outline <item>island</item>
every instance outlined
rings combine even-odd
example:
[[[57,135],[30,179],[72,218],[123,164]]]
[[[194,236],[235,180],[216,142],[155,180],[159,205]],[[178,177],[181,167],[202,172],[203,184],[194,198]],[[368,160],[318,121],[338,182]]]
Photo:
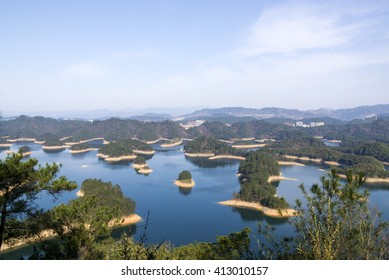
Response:
[[[136,204],[135,201],[130,198],[124,196],[119,185],[114,185],[110,182],[103,182],[102,180],[94,179],[86,179],[83,183],[78,193],[77,193],[81,200],[85,199],[86,201],[90,198],[94,197],[92,198],[97,202],[95,202],[98,207],[104,207],[112,209],[116,209],[112,219],[109,221],[108,226],[110,227],[119,226],[123,226],[139,222],[142,218],[135,213]]]
[[[109,143],[100,148],[97,153],[96,156],[108,162],[117,162],[122,161],[135,160],[137,157],[134,152],[132,148],[130,147],[129,142],[134,140],[119,140],[121,141],[111,142]]]
[[[229,144],[223,142],[213,137],[201,136],[196,138],[192,141],[188,143],[184,146],[184,152],[185,156],[190,157],[204,157],[210,159],[231,159],[244,160],[244,153],[230,146]]]
[[[195,185],[195,183],[190,172],[187,170],[185,170],[181,172],[180,173],[177,180],[175,180],[174,184],[182,188],[193,188]]]
[[[144,157],[140,156],[137,156],[132,165],[132,166],[136,171],[136,172],[140,174],[147,175],[153,172],[153,170],[148,167],[148,165],[145,160]]]
[[[279,165],[272,155],[261,151],[252,151],[247,156],[245,160],[239,165],[238,175],[240,180],[241,186],[240,190],[231,200],[220,202],[220,204],[236,207],[248,208],[261,211],[267,216],[283,218],[297,215],[297,213],[294,209],[290,209],[288,204],[284,198],[281,198],[276,195],[276,187],[271,184],[272,181],[280,180],[293,179],[284,177],[280,175],[280,169]]]
[[[42,147],[43,150],[46,151],[61,151],[65,149],[70,148],[70,146],[66,144],[59,140],[47,140]]]
[[[98,148],[94,148],[87,144],[88,143],[83,143],[81,144],[75,144],[71,146],[70,151],[71,154],[75,154],[86,153],[86,152],[98,150]]]

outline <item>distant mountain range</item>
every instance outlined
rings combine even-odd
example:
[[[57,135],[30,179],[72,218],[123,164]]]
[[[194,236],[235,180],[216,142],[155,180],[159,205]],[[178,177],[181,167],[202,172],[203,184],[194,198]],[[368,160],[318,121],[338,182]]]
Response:
[[[347,109],[338,109],[334,110],[330,109],[323,109],[302,111],[295,109],[286,109],[274,107],[261,108],[261,109],[238,107],[228,107],[213,109],[202,109],[181,117],[184,119],[190,120],[190,119],[213,118],[218,118],[230,116],[231,117],[263,119],[280,118],[297,120],[311,118],[330,118],[345,121],[349,121],[357,119],[371,118],[377,116],[385,116],[389,115],[389,104],[383,105],[363,106]]]
[[[160,121],[172,119],[178,121],[190,121],[198,119],[202,119],[210,121],[218,121],[227,123],[244,122],[259,119],[265,119],[274,122],[281,122],[310,119],[319,120],[323,118],[334,120],[349,121],[357,119],[373,118],[377,117],[389,117],[389,104],[380,104],[382,105],[364,106],[346,109],[325,109],[309,110],[287,109],[275,107],[258,108],[232,107],[228,107],[209,109],[202,109],[193,111],[198,108],[151,108],[140,110],[131,109],[123,110],[111,110],[75,111],[51,112],[18,112],[2,111],[4,119],[21,115],[35,116],[39,115],[48,117],[68,119],[95,119],[107,119],[112,117],[116,117],[126,119],[134,119],[142,121]]]

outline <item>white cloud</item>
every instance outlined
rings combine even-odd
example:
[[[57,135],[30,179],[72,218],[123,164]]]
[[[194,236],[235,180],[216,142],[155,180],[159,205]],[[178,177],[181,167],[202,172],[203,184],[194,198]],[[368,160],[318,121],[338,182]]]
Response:
[[[68,68],[64,71],[65,76],[69,77],[82,78],[96,78],[104,76],[105,72],[102,66],[96,63],[92,62],[88,62],[84,63],[81,63],[73,65]]]
[[[304,50],[327,49],[332,49],[347,43],[354,37],[359,25],[351,23],[345,24],[341,24],[341,14],[328,12],[324,7],[303,6],[292,4],[273,7],[265,10],[257,21],[249,30],[246,44],[237,53],[244,56],[252,56],[264,54],[288,54]]]

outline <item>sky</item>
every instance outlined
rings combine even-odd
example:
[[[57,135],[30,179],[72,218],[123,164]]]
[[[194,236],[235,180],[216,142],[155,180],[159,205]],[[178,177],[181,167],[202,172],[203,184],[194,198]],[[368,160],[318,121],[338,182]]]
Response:
[[[152,107],[205,107],[210,108],[240,106],[253,108],[274,107],[304,109],[333,108],[349,108],[364,105],[389,104],[389,1],[365,0],[308,1],[194,0],[151,0],[147,1],[123,0],[102,1],[96,0],[70,0],[62,1],[40,0],[0,0],[0,111],[58,111],[103,109],[118,110],[129,108],[140,109]]]

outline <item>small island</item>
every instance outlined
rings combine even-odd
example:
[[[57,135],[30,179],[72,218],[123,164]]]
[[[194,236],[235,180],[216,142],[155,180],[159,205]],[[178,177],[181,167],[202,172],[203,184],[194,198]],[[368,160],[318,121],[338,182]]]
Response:
[[[58,140],[47,140],[42,147],[43,150],[46,151],[61,151],[67,148],[70,148],[70,146],[63,143],[62,141]]]
[[[137,156],[137,157],[132,165],[132,166],[136,171],[136,172],[140,174],[147,175],[153,172],[153,170],[148,167],[148,165],[145,160],[144,157],[140,156]]]
[[[185,188],[191,188],[195,186],[195,183],[190,172],[186,170],[183,170],[179,175],[177,180],[175,180],[174,184],[180,187]]]
[[[100,148],[96,156],[108,162],[117,162],[122,161],[133,160],[137,158],[137,157],[134,153],[134,152],[129,145],[129,140],[119,140],[121,141],[112,142]]]

